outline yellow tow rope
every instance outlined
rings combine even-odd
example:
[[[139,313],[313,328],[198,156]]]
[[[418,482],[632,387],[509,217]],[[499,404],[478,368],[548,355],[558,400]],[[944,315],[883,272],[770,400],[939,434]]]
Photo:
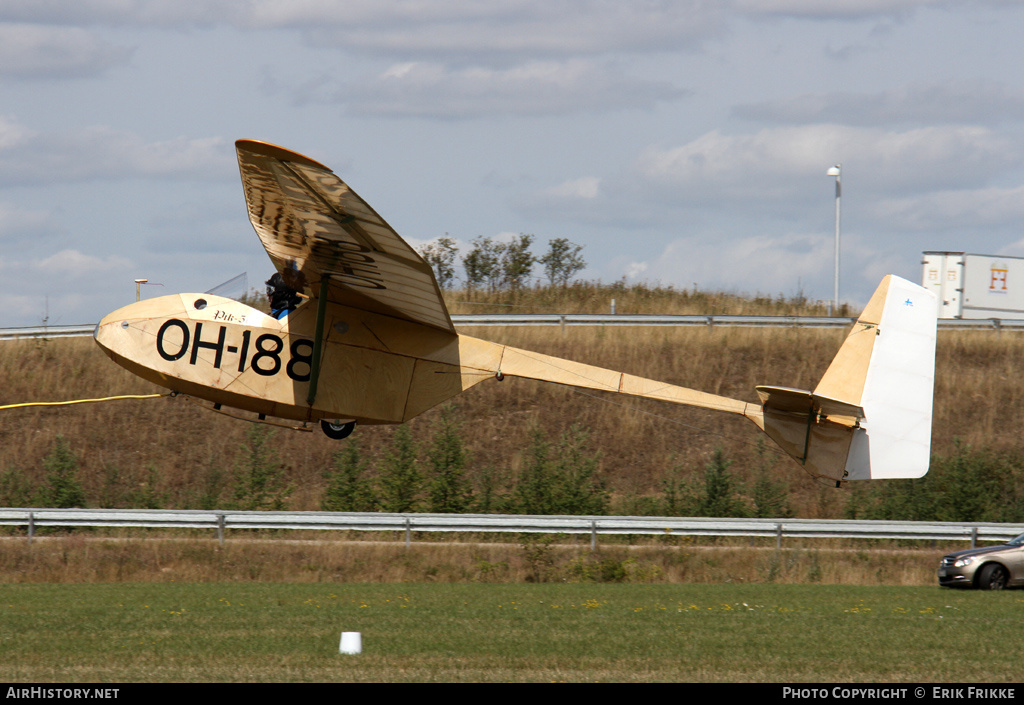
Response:
[[[32,402],[4,405],[0,405],[0,410],[4,410],[16,408],[43,406],[56,406],[103,402],[124,399],[142,399],[163,397],[172,395],[173,391],[164,393],[144,394],[111,396],[109,397],[52,402]]]

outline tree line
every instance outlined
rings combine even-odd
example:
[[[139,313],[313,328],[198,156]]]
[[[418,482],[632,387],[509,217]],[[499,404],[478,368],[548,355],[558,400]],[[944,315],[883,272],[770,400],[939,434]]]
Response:
[[[985,447],[974,447],[957,441],[950,456],[933,456],[928,474],[918,479],[858,483],[848,500],[845,513],[848,518],[885,520],[1024,523],[1024,486],[1022,474],[1024,459],[1018,451],[1000,451]]]
[[[367,457],[356,436],[347,440],[333,456],[331,465],[325,469],[320,509],[327,511],[368,512],[433,512],[443,513],[606,514],[609,496],[599,472],[599,453],[588,448],[589,433],[576,425],[552,442],[540,429],[535,430],[511,487],[504,481],[508,468],[472,468],[454,406],[442,407],[426,439],[416,441],[407,425],[396,426],[390,445],[380,457]],[[294,487],[290,481],[291,469],[275,456],[273,441],[277,429],[254,423],[247,426],[243,443],[238,447],[233,468],[210,467],[188,495],[174,498],[160,488],[160,478],[152,467],[143,482],[111,466],[105,467],[90,496],[79,477],[79,460],[64,437],[58,436],[50,453],[43,460],[42,482],[32,483],[24,471],[12,468],[0,474],[0,506],[65,508],[95,506],[103,508],[287,510]]]
[[[738,475],[722,449],[715,449],[701,470],[673,463],[664,472],[658,491],[641,496],[613,498],[607,487],[599,451],[591,450],[588,430],[576,424],[553,438],[537,427],[531,433],[527,445],[515,454],[515,467],[490,467],[475,463],[464,442],[456,406],[440,408],[425,438],[415,439],[407,424],[397,426],[385,451],[373,457],[363,451],[357,436],[348,439],[323,471],[324,482],[319,509],[326,511],[602,515],[611,513],[632,515],[785,518],[794,516],[788,501],[788,485],[772,473],[775,457],[762,442],[751,465]],[[40,483],[31,483],[26,472],[12,468],[0,474],[0,506],[65,508],[78,507],[165,509],[287,510],[292,492],[291,469],[275,456],[273,440],[276,429],[249,423],[231,468],[211,468],[187,496],[170,497],[154,467],[130,477],[115,467],[106,466],[88,494],[78,476],[79,460],[64,437],[57,435],[52,451],[44,458]],[[930,473],[921,479],[852,483],[843,495],[847,519],[1024,523],[1024,487],[1019,454],[957,444],[952,456],[933,456]]]
[[[744,487],[727,473],[730,464],[717,450],[699,482],[680,479],[683,468],[676,466],[667,471],[661,494],[632,499],[615,508],[605,479],[600,452],[591,448],[589,430],[577,424],[551,438],[542,428],[533,428],[525,447],[514,453],[512,466],[494,467],[475,462],[466,446],[456,406],[442,406],[423,438],[415,439],[408,425],[397,426],[387,447],[374,457],[364,451],[357,436],[347,439],[323,471],[324,482],[319,509],[326,511],[365,512],[497,513],[543,515],[603,515],[618,510],[651,515],[747,516],[749,503],[738,496]],[[106,465],[87,493],[79,476],[79,460],[64,437],[58,436],[50,453],[43,460],[42,482],[33,484],[22,470],[10,469],[0,475],[0,506],[21,507],[180,508],[184,509],[287,510],[294,487],[290,480],[292,470],[275,456],[273,440],[277,429],[254,423],[248,425],[231,468],[210,467],[185,496],[170,497],[154,467],[133,476]],[[767,493],[759,481],[754,486],[756,512],[776,514],[787,510],[770,502],[784,495],[780,485]]]
[[[529,285],[535,265],[541,264],[551,286],[567,286],[576,274],[585,269],[586,263],[581,254],[583,247],[563,238],[549,240],[547,252],[538,257],[531,252],[534,235],[521,234],[506,242],[493,238],[480,236],[472,241],[470,250],[461,257],[455,240],[446,235],[421,248],[420,253],[432,268],[440,289],[451,289],[458,279],[456,275],[456,261],[460,262],[464,273],[461,279],[468,289],[485,289],[492,292],[503,289],[516,291]]]

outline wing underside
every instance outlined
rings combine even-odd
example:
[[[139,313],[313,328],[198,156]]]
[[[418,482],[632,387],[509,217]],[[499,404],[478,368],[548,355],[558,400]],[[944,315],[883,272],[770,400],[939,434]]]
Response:
[[[329,301],[455,332],[431,268],[376,212],[328,168],[304,156],[270,144],[248,140],[238,140],[236,148],[250,221],[274,264],[290,285],[318,297],[324,290]]]

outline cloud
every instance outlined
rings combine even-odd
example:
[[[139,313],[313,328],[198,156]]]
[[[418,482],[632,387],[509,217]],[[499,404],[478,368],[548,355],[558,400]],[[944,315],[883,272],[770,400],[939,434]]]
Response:
[[[886,199],[868,206],[868,217],[900,230],[932,233],[940,231],[957,230],[968,232],[1010,227],[1017,229],[1024,218],[1024,186],[1009,188],[972,189],[952,191],[940,191],[908,198]]]
[[[23,208],[15,204],[0,202],[0,243],[7,245],[18,243],[32,242],[37,244],[42,239],[53,235],[59,231],[59,226],[48,212]]]
[[[635,170],[644,184],[661,193],[667,192],[682,202],[703,204],[743,201],[774,202],[790,201],[799,207],[807,197],[817,198],[826,168],[838,162],[843,164],[844,185],[854,182],[862,195],[895,195],[927,192],[934,189],[965,188],[985,184],[1003,171],[1018,167],[1022,148],[1008,138],[983,127],[941,126],[896,131],[836,125],[812,125],[797,127],[767,128],[752,134],[726,135],[716,129],[680,147],[648,150],[636,161]]]
[[[674,208],[666,209],[652,208],[647,198],[651,195],[635,187],[630,178],[617,175],[606,177],[584,176],[562,182],[546,188],[515,194],[509,197],[510,205],[519,213],[528,218],[537,218],[575,226],[584,226],[589,230],[611,227],[627,228],[631,230],[648,228],[653,224],[664,225],[678,223],[678,213]]]
[[[765,233],[724,241],[718,232],[708,229],[700,234],[670,241],[656,255],[646,259],[621,259],[619,271],[624,272],[629,281],[656,283],[678,287],[759,295],[805,296],[813,300],[830,301],[834,294],[834,239],[831,234],[789,232],[774,234]],[[892,249],[881,248],[854,236],[843,240],[841,258],[840,301],[863,305],[883,276],[897,271],[904,258]]]
[[[161,255],[175,255],[187,261],[212,255],[234,255],[250,246],[258,247],[251,228],[247,226],[246,212],[241,201],[224,201],[219,190],[211,191],[207,194],[190,196],[188,200],[173,199],[154,206],[148,211],[143,240],[146,252]]]
[[[945,5],[944,0],[830,0],[824,3],[817,0],[737,0],[736,8],[754,15],[788,17],[824,20],[847,19],[874,19],[888,17],[903,18],[919,9]]]
[[[951,2],[947,0],[831,0],[824,2],[817,0],[736,0],[733,7],[742,12],[757,16],[772,16],[818,20],[839,20],[892,19],[903,20],[919,10],[930,9],[944,9],[964,4]],[[1016,0],[974,0],[968,5],[975,9],[988,6],[993,8],[1010,7],[1016,4]]]
[[[726,241],[710,236],[678,239],[671,242],[653,259],[629,262],[624,269],[635,279],[687,287],[695,283],[704,289],[729,290],[768,293],[777,291],[794,292],[799,287],[832,271],[833,239],[825,235],[811,234],[786,234],[782,235],[758,235]]]
[[[994,124],[1021,120],[1024,113],[1024,93],[1003,85],[981,81],[968,83],[914,84],[887,91],[868,93],[834,92],[808,93],[755,103],[742,104],[733,108],[733,115],[750,120],[797,124],[830,123],[864,126],[903,124]]]
[[[16,22],[59,25],[93,25],[113,27],[157,27],[178,29],[226,24],[243,25],[257,3],[240,0],[191,0],[185,3],[178,0],[77,0],[70,2],[63,0],[4,0],[0,5],[0,22]]]
[[[0,115],[0,150],[11,148],[27,142],[38,134],[17,121],[17,119],[2,115]]]
[[[114,179],[138,177],[211,179],[227,176],[233,164],[228,147],[221,138],[191,138],[180,137],[164,141],[148,142],[135,134],[103,126],[89,127],[61,133],[43,133],[30,130],[11,119],[0,117],[0,185],[26,185],[98,179]]]
[[[696,0],[653,0],[641,3],[623,3],[616,0],[521,0],[503,3],[481,3],[476,0],[437,0],[433,2],[410,2],[406,0],[289,0],[250,0],[246,3],[235,0],[96,0],[6,0],[0,7],[0,21],[49,24],[176,28],[228,26],[243,30],[291,29],[301,31],[310,45],[372,55],[435,61],[455,61],[473,56],[473,63],[520,63],[528,56],[535,60],[624,52],[675,51],[696,48],[727,30],[728,5]]]
[[[126,63],[133,52],[130,48],[118,46],[97,37],[91,32],[78,28],[54,27],[26,24],[0,24],[0,76],[19,78],[78,78],[100,74],[113,66]]]
[[[641,3],[624,3],[613,0],[525,0],[509,3],[480,3],[475,0],[441,0],[429,3],[411,3],[398,0],[365,0],[330,6],[314,1],[288,3],[260,2],[255,5],[251,21],[257,26],[287,26],[305,28],[310,42],[317,46],[416,59],[453,62],[472,57],[473,63],[520,62],[525,58],[546,59],[625,52],[647,52],[696,48],[725,31],[728,16],[723,7],[700,0],[657,0]]]
[[[561,115],[581,112],[632,109],[650,110],[660,103],[680,99],[687,92],[664,81],[652,81],[628,76],[609,66],[598,65],[585,59],[562,62],[532,62],[504,69],[478,67],[455,69],[436,63],[410,62],[394,64],[373,78],[332,88],[330,79],[320,79],[299,87],[293,94],[301,100],[342,103],[350,114],[365,116],[414,117],[445,119],[462,119],[486,116],[516,116]]]
[[[33,264],[34,269],[51,274],[58,274],[71,277],[78,277],[126,271],[132,267],[131,261],[123,257],[115,255],[103,258],[85,254],[73,249],[65,249],[49,256]]]
[[[718,33],[729,19],[736,16],[801,18],[825,20],[838,19],[903,18],[921,9],[948,7],[949,0],[723,0],[714,3],[701,0],[651,0],[641,3],[624,3],[613,0],[518,0],[500,3],[481,3],[476,0],[435,0],[426,3],[401,0],[200,0],[75,0],[5,0],[0,7],[0,21],[105,24],[115,26],[210,26],[224,24],[242,28],[272,29],[283,28],[336,31],[335,38],[358,39],[375,48],[416,45],[454,48],[475,45],[518,45],[535,51],[544,47],[559,53],[567,47],[596,46],[601,39],[617,50],[625,44],[678,48],[681,43],[698,43]],[[1013,0],[975,0],[974,5],[1006,6]],[[570,23],[577,30],[569,35],[564,31]]]
[[[597,177],[584,177],[577,179],[565,182],[550,189],[546,192],[553,197],[561,199],[580,199],[589,201],[597,198],[600,192],[601,179]]]

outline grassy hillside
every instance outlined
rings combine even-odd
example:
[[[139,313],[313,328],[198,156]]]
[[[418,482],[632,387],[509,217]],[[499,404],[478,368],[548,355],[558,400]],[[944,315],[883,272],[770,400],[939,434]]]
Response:
[[[609,512],[630,513],[692,512],[692,505],[672,500],[701,494],[706,468],[719,448],[739,502],[751,510],[758,491],[774,491],[783,498],[783,509],[804,517],[839,517],[878,498],[874,486],[842,491],[814,483],[797,464],[774,450],[749,421],[727,415],[634,399],[581,393],[569,388],[511,379],[483,383],[455,399],[447,414],[468,454],[464,485],[475,497],[470,509],[500,510],[541,441],[548,443],[551,457],[568,446],[560,439],[575,426],[587,435],[578,455],[595,461]],[[259,427],[207,411],[180,397],[0,411],[0,505],[31,505],[40,502],[40,489],[53,484],[55,455],[61,437],[75,462],[74,473],[89,506],[224,507],[241,502],[239,478],[263,467],[265,487],[285,508],[319,510],[339,451],[352,442],[332,442],[320,434]],[[466,328],[470,335],[753,402],[757,383],[812,388],[846,335],[846,330],[609,328]],[[995,479],[1017,485],[1019,434],[1024,409],[1024,383],[1016,369],[1024,341],[1017,333],[943,332],[938,345],[933,452],[939,459],[962,457],[964,445],[990,454],[1002,476]],[[90,338],[0,343],[0,404],[90,398],[161,390],[127,373],[108,360]],[[613,297],[620,312],[683,313],[822,313],[803,302],[588,285],[573,288],[566,294],[543,290],[485,300],[497,310],[511,303],[524,312],[559,307],[565,312],[604,311]],[[353,434],[369,481],[379,477],[394,447],[395,427],[365,427]],[[441,429],[442,410],[433,409],[408,425],[424,479],[419,507],[428,508],[428,448]],[[451,295],[453,311],[469,306],[467,293]],[[928,479],[958,471],[955,464],[932,471]],[[287,491],[273,486],[275,478],[289,485]]]
[[[826,315],[827,303],[810,300],[800,294],[793,296],[762,294],[746,296],[728,292],[713,292],[638,284],[628,285],[622,282],[607,285],[590,282],[577,282],[567,287],[538,286],[515,290],[460,290],[447,292],[446,299],[450,312],[454,314],[488,313],[540,313],[595,314],[610,313],[612,299],[619,314],[731,315]],[[851,315],[845,304],[837,315]]]

